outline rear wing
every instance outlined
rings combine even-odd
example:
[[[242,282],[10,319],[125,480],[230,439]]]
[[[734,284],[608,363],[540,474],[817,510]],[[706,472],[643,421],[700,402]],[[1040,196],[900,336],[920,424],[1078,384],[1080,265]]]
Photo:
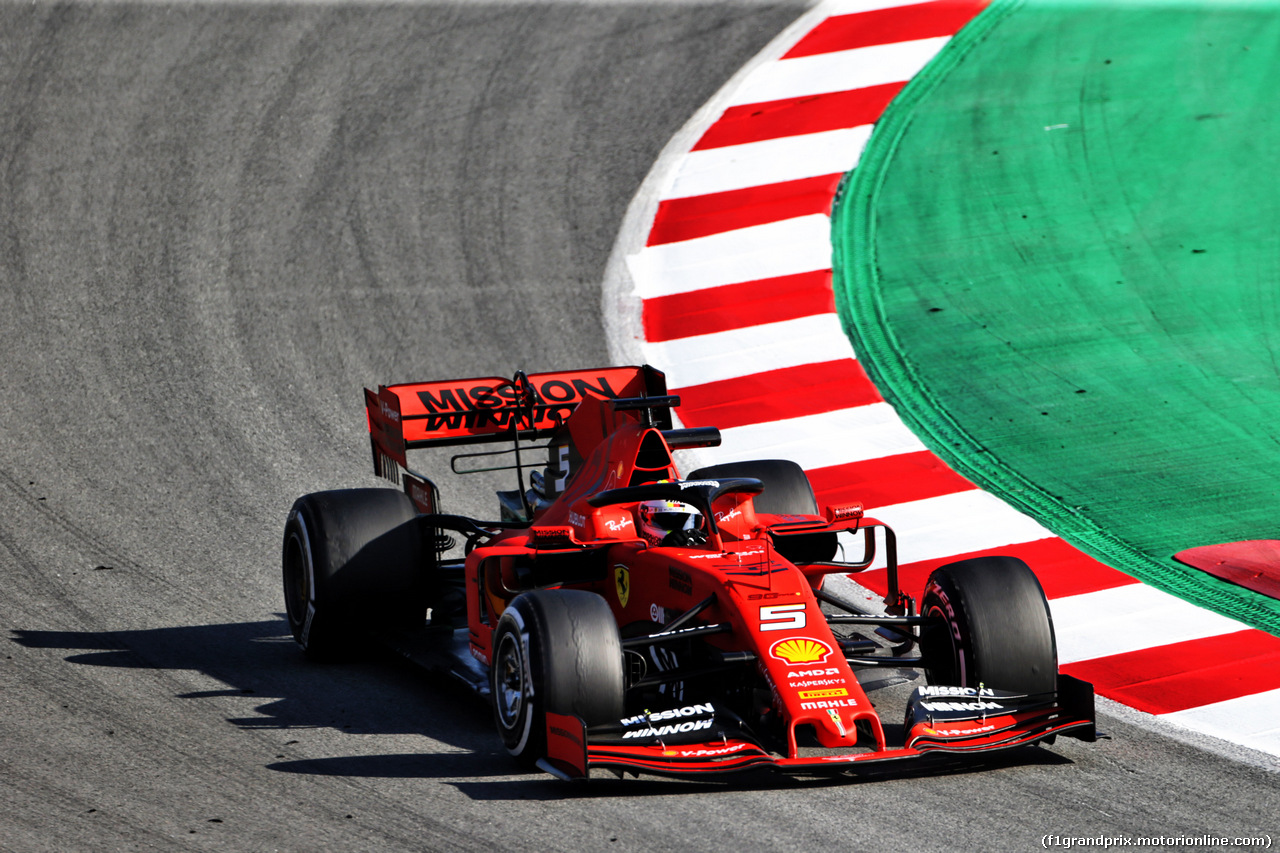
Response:
[[[552,436],[589,392],[608,398],[661,397],[666,395],[665,374],[650,366],[644,365],[529,374],[519,373],[512,379],[490,377],[380,386],[377,392],[364,389],[375,471],[394,480],[392,463],[406,469],[408,449],[441,447],[514,440],[532,440]],[[670,411],[661,406],[656,413],[663,429],[671,429]]]

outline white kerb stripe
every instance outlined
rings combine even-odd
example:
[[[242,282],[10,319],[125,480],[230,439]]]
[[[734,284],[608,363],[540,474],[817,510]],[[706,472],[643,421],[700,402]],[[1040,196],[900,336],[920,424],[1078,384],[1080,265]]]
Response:
[[[806,469],[819,468],[923,450],[924,446],[903,424],[891,407],[884,402],[761,424],[721,429],[722,445],[706,455],[712,460],[708,464],[769,458],[790,459]]]
[[[661,342],[646,342],[641,345],[647,363],[663,366],[669,388],[690,387],[785,368],[853,358],[854,353],[835,313],[824,313],[780,322]]]
[[[1151,647],[1204,638],[1246,629],[1244,624],[1209,611],[1149,586],[1136,583],[1119,587],[1055,599],[1050,602],[1057,637],[1059,662],[1063,664],[1134,651]]]
[[[1054,535],[1034,520],[988,493],[975,488],[945,495],[880,507],[867,507],[867,514],[888,524],[896,534],[898,563],[902,565],[1050,538]],[[884,555],[882,550],[873,566],[884,567]]]
[[[729,100],[727,106],[750,104],[849,90],[910,80],[936,55],[950,39],[945,36],[782,60],[762,65],[753,71]]]
[[[1160,718],[1197,731],[1254,749],[1280,756],[1280,690],[1270,690],[1167,714],[1160,715]]]
[[[838,16],[918,4],[924,0],[827,0],[822,7],[823,13],[828,17]]]
[[[830,219],[824,214],[814,214],[675,243],[650,246],[627,258],[637,297],[652,298],[786,275],[831,269]]]
[[[662,194],[665,199],[692,197],[846,172],[855,167],[872,131],[872,124],[854,127],[694,151],[684,157],[674,175],[672,185]]]

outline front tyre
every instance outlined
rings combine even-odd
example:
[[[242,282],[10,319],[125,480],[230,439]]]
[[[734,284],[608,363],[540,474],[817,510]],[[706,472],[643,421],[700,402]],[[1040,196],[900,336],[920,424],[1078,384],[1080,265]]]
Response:
[[[282,559],[284,597],[291,632],[308,657],[319,661],[345,657],[362,641],[364,632],[371,627],[406,627],[424,619],[429,568],[413,504],[404,493],[386,489],[355,489],[312,493],[296,500],[285,524]]]
[[[503,613],[494,634],[494,648],[490,678],[496,725],[507,751],[528,767],[546,755],[546,712],[580,716],[588,726],[621,719],[624,707],[624,684],[620,635],[612,612],[603,597],[581,590],[536,590],[516,597]]]
[[[930,684],[992,688],[1030,695],[1055,691],[1057,678],[1056,644],[1048,602],[1036,577],[1023,561],[1012,557],[995,556],[970,559],[942,566],[930,575],[921,602],[921,614],[936,621],[922,631],[920,646]]]

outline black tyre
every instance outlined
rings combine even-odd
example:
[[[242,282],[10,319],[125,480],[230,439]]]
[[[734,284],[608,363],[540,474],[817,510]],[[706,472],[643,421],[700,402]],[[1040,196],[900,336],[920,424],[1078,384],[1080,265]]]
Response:
[[[754,498],[756,512],[776,514],[795,514],[818,515],[817,503],[809,480],[803,469],[795,462],[788,460],[752,460],[708,466],[693,472],[686,479],[703,479],[756,478],[765,485],[764,492]]]
[[[1056,690],[1057,674],[1056,644],[1048,602],[1036,577],[1022,559],[994,556],[966,560],[942,566],[930,575],[921,602],[922,615],[939,617],[941,622],[922,631],[920,646],[930,684],[992,688],[1033,695]]]
[[[311,659],[326,660],[344,657],[357,648],[369,627],[407,627],[425,618],[429,566],[413,504],[404,493],[386,489],[356,489],[312,493],[296,500],[285,525],[282,560],[285,606],[293,636]]]
[[[764,491],[753,499],[756,512],[782,515],[818,515],[819,511],[813,489],[805,471],[795,462],[788,460],[752,460],[711,466],[694,471],[687,479],[709,479],[742,477],[759,479],[765,486]],[[774,538],[775,545],[781,555],[798,564],[831,560],[836,552],[839,543],[834,533],[818,533]]]
[[[536,590],[516,597],[504,612],[495,631],[491,683],[497,727],[507,751],[528,766],[546,755],[546,712],[578,715],[589,725],[618,720],[623,717],[624,686],[622,648],[616,621],[605,599],[593,593],[576,590]]]

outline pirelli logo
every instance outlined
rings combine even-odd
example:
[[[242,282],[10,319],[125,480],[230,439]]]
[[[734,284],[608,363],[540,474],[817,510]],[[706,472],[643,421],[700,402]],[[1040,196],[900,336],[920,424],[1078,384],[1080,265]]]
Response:
[[[797,691],[799,698],[803,700],[807,700],[826,699],[844,697],[848,695],[847,689],[843,688],[834,688],[832,689],[810,690]]]

